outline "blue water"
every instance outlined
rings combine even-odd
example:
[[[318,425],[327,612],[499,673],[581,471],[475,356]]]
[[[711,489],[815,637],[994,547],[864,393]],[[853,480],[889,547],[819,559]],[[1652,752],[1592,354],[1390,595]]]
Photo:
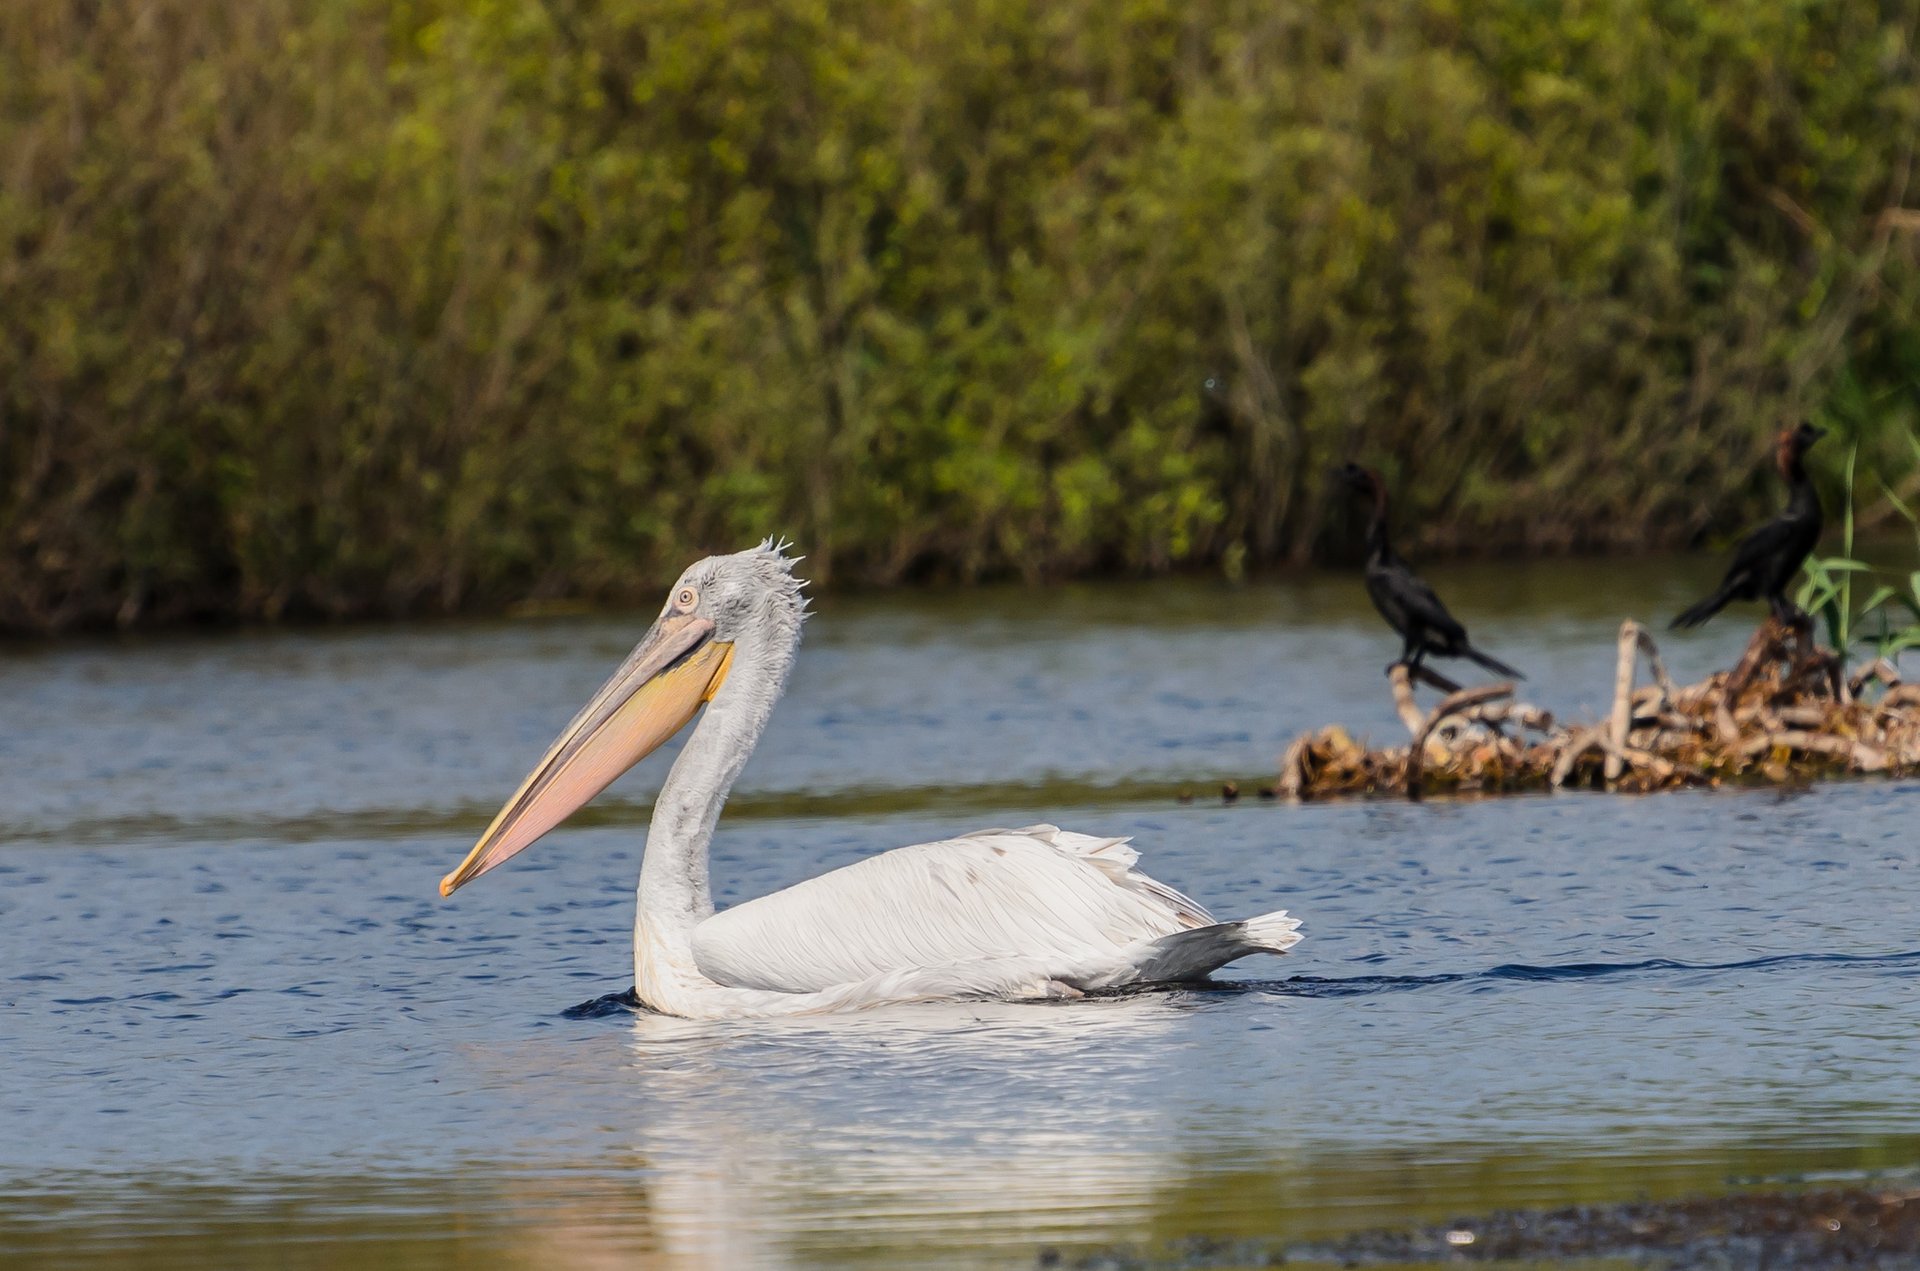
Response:
[[[656,1256],[669,1266],[898,1265],[903,1258],[1029,1266],[1037,1250],[1213,1234],[1308,1235],[1454,1210],[1919,1168],[1920,783],[1865,781],[1786,790],[1291,806],[1210,798],[1218,777],[1257,778],[1295,730],[1337,720],[1387,739],[1396,727],[1379,671],[1393,644],[1352,601],[1351,579],[1315,576],[1240,590],[1202,584],[823,600],[792,688],[715,844],[716,893],[724,905],[903,843],[1038,819],[1135,838],[1146,868],[1229,916],[1287,906],[1307,922],[1291,956],[1237,963],[1219,987],[1067,1004],[923,1006],[811,1021],[690,1025],[599,1001],[630,986],[632,889],[658,757],[621,783],[598,813],[444,902],[434,885],[644,624],[641,617],[165,639],[19,650],[0,660],[0,800],[0,1256],[167,1266],[337,1260],[480,1266]],[[1487,646],[1531,672],[1530,697],[1566,715],[1598,711],[1611,686],[1613,619],[1665,611],[1684,586],[1646,595],[1631,572],[1562,566],[1521,573],[1456,570],[1444,588]],[[1677,675],[1695,676],[1736,653],[1745,632],[1731,622],[1668,648]]]

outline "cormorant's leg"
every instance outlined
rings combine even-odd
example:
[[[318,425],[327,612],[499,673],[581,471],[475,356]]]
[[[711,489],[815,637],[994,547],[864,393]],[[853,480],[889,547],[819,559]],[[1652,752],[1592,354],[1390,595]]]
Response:
[[[1400,657],[1386,665],[1385,673],[1390,675],[1395,668],[1403,666],[1407,668],[1410,674],[1418,668],[1419,660],[1419,649],[1417,641],[1411,635],[1403,637],[1403,649]]]
[[[1815,626],[1813,617],[1785,597],[1784,592],[1769,595],[1769,603],[1772,615],[1792,637],[1797,647],[1796,660],[1803,663],[1812,657],[1815,651]]]

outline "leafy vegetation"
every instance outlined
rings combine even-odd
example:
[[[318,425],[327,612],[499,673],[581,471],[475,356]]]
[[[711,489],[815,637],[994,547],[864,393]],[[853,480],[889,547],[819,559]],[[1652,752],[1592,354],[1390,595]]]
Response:
[[[1563,550],[1696,541],[1748,523],[1772,500],[1765,434],[1808,412],[1848,432],[1876,471],[1908,471],[1900,440],[1920,416],[1920,214],[1907,209],[1920,114],[1912,7],[1857,0],[1489,0],[1310,0],[1281,7],[1244,0],[324,0],[38,0],[0,7],[0,626],[35,629],[209,615],[394,614],[564,597],[648,601],[689,555],[781,531],[803,542],[822,578],[863,581],[1256,565],[1337,551],[1345,539],[1321,473],[1348,456],[1386,467],[1421,550]]]
[[[1920,647],[1920,570],[1909,572],[1881,569],[1855,556],[1855,468],[1858,449],[1850,449],[1845,462],[1841,553],[1833,557],[1809,557],[1795,602],[1825,626],[1828,642],[1844,664],[1854,648],[1870,648],[1874,657],[1896,663],[1901,653]],[[1920,548],[1920,516],[1883,481],[1883,491],[1899,515],[1908,520]],[[1881,579],[1856,608],[1853,599],[1855,578],[1871,583],[1876,577]],[[1907,438],[1920,461],[1920,431]]]

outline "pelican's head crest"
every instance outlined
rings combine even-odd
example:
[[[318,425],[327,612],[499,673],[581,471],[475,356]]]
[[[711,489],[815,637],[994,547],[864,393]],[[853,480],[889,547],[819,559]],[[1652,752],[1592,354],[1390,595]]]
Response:
[[[688,567],[670,590],[665,612],[694,614],[712,621],[718,641],[734,640],[757,629],[780,628],[796,630],[806,613],[805,580],[795,575],[794,568],[804,557],[792,555],[790,542],[769,538],[754,547],[735,553],[705,558]]]

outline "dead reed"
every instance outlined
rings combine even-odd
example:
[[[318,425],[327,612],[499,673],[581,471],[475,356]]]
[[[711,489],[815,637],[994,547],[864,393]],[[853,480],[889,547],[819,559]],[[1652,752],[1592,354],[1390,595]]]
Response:
[[[1638,791],[1741,782],[1778,783],[1840,773],[1920,773],[1920,684],[1904,685],[1895,666],[1883,659],[1847,677],[1837,657],[1802,633],[1770,621],[1759,628],[1738,665],[1693,685],[1677,686],[1668,675],[1653,639],[1631,619],[1620,628],[1613,708],[1604,721],[1563,726],[1544,710],[1515,700],[1512,682],[1463,689],[1423,668],[1415,676],[1448,694],[1429,712],[1415,704],[1412,677],[1402,666],[1390,678],[1396,705],[1411,738],[1409,745],[1372,750],[1336,724],[1295,739],[1282,757],[1276,793],[1297,800],[1344,795],[1511,791],[1571,786]],[[1643,659],[1651,682],[1635,686]]]

